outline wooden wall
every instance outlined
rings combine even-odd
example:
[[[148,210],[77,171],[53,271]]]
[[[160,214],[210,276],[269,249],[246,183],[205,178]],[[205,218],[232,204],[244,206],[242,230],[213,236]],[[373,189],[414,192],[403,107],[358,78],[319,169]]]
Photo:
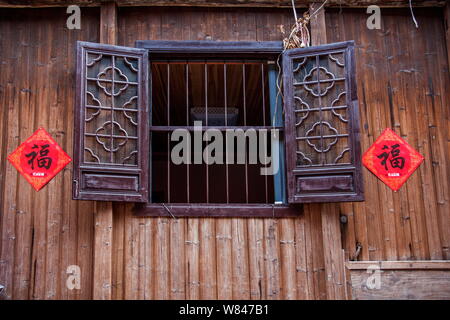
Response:
[[[38,193],[23,179],[5,158],[40,126],[44,126],[60,145],[71,155],[75,80],[75,45],[77,40],[98,41],[99,25],[99,9],[83,9],[82,30],[70,31],[65,26],[67,15],[64,8],[56,9],[36,9],[30,10],[0,9],[0,93],[1,119],[0,123],[1,177],[1,207],[0,283],[5,286],[9,298],[20,299],[90,298],[92,289],[93,203],[71,201],[71,165],[67,166],[51,183]],[[69,265],[79,265],[83,273],[81,291],[69,291],[66,287],[66,270]]]
[[[349,204],[342,207],[342,214],[347,215],[349,223],[343,229],[345,248],[351,254],[355,252],[357,242],[363,246],[358,260],[409,260],[450,259],[450,205],[449,201],[450,145],[449,117],[450,107],[450,86],[449,65],[446,56],[445,36],[443,11],[438,9],[425,9],[417,10],[419,29],[415,28],[407,9],[391,11],[382,9],[382,29],[378,31],[368,31],[359,11],[346,10],[340,15],[338,11],[328,14],[327,27],[330,42],[355,39],[357,44],[358,90],[361,114],[362,140],[362,150],[366,150],[387,126],[392,128],[425,157],[425,161],[398,192],[393,192],[365,169],[365,181],[366,199],[365,203]]]
[[[425,156],[425,162],[400,191],[395,194],[365,170],[366,203],[306,205],[297,219],[208,219],[134,218],[131,204],[113,204],[112,242],[103,242],[112,252],[108,282],[94,273],[94,202],[71,201],[71,164],[41,191],[36,193],[6,160],[6,156],[40,126],[44,126],[71,155],[74,93],[74,53],[76,40],[99,42],[100,12],[98,8],[82,8],[82,29],[71,31],[65,28],[65,8],[55,9],[0,9],[0,189],[1,209],[0,284],[6,286],[8,299],[90,299],[95,288],[101,287],[112,299],[324,299],[345,298],[344,256],[353,257],[358,242],[362,245],[358,260],[449,259],[450,218],[449,201],[449,78],[442,13],[438,9],[416,12],[421,29],[414,29],[408,10],[382,11],[383,30],[367,30],[365,10],[330,11],[326,16],[328,42],[354,38],[358,46],[357,56],[363,151],[368,147],[385,127],[392,127]],[[290,9],[147,8],[118,8],[118,44],[131,46],[139,39],[192,40],[280,40],[279,26],[283,23],[288,30],[292,21]],[[66,289],[66,267],[79,264],[82,274],[81,290]],[[348,223],[339,229],[339,213],[348,216]]]

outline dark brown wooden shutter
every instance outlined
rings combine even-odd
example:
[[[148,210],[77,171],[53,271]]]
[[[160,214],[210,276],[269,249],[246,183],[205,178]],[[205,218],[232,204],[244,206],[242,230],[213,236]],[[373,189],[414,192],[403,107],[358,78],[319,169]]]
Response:
[[[288,203],[363,201],[363,191],[361,167],[361,154],[359,136],[359,118],[357,92],[355,78],[354,41],[344,42],[286,51],[283,55],[283,73],[287,171],[288,181]]]
[[[144,202],[148,201],[148,152],[149,148],[148,133],[148,50],[83,42],[77,42],[77,75],[74,138],[74,162],[73,199],[116,201]]]

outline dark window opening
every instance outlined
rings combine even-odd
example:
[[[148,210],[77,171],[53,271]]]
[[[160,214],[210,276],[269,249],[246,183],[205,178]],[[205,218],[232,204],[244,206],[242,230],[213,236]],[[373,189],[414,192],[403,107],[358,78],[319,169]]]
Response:
[[[257,217],[298,216],[298,208],[287,205],[309,202],[327,202],[360,201],[364,200],[361,167],[361,152],[359,140],[359,115],[356,82],[354,43],[351,41],[283,51],[282,42],[168,41],[136,41],[137,48],[81,42],[77,44],[77,71],[73,187],[73,199],[135,202],[144,204],[136,207],[136,215],[151,216],[170,215],[174,216]],[[279,139],[266,144],[267,156],[273,157],[272,152],[278,156],[279,168],[277,174],[265,176],[260,173],[262,165],[259,154],[255,163],[243,162],[208,164],[203,162],[202,155],[207,143],[202,140],[203,131],[213,128],[218,132],[239,129],[248,132],[252,128],[257,137],[260,129],[279,129]],[[184,150],[191,155],[191,163],[177,164],[171,160],[172,147],[179,145],[177,141],[171,141],[171,136],[178,128],[190,133],[191,145]],[[278,57],[283,66],[283,103],[276,82],[279,71],[275,62]],[[202,122],[202,130],[195,130],[194,121]],[[239,154],[245,154],[250,159],[248,144]],[[202,146],[197,154],[192,149],[197,143]],[[217,139],[227,140],[227,135],[219,135]],[[251,147],[258,145],[258,140],[252,140]],[[236,149],[224,150],[226,156]],[[194,160],[196,155],[201,159],[198,165]],[[194,137],[200,132],[200,142]]]
[[[247,137],[246,164],[237,164],[236,140],[234,144],[234,164],[225,164],[227,154],[225,148],[227,142],[226,129],[255,129],[258,143],[259,139],[258,129],[267,129],[266,138],[268,142],[267,155],[271,157],[270,132],[274,109],[274,89],[269,86],[275,86],[273,74],[275,67],[268,64],[267,60],[251,61],[247,60],[235,61],[190,60],[186,61],[151,61],[151,124],[150,128],[151,150],[151,203],[265,204],[283,203],[282,195],[285,187],[279,182],[274,185],[274,175],[261,175],[260,169],[265,165],[249,163],[249,140]],[[211,128],[219,129],[223,134],[223,164],[207,164],[202,160],[202,164],[195,164],[193,121],[200,121],[204,130]],[[171,160],[171,150],[179,141],[171,141],[171,133],[177,129],[188,129],[191,135],[190,164],[174,164]],[[280,144],[282,144],[282,127],[278,122],[280,133]],[[210,142],[202,141],[202,152]]]

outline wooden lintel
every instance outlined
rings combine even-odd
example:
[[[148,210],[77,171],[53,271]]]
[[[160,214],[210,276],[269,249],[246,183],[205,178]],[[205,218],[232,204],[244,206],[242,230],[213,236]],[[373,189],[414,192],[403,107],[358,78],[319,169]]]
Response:
[[[145,0],[116,0],[117,6],[190,6],[213,7],[266,7],[291,8],[291,0],[286,0],[275,1],[271,0],[248,0],[246,1],[238,0]],[[0,0],[0,7],[13,7],[17,8],[26,7],[62,7],[71,5],[88,6],[100,6],[106,0],[38,0],[34,1],[26,0]],[[362,7],[366,8],[370,5],[378,5],[382,7],[408,7],[408,1],[402,0],[328,0],[326,7]],[[446,5],[446,0],[423,0],[414,2],[414,7],[442,7]],[[295,5],[299,8],[306,8],[312,3],[317,2],[317,0],[297,0]]]
[[[350,270],[366,270],[372,266],[376,266],[383,270],[450,270],[450,261],[442,260],[426,260],[422,261],[351,261],[346,263],[346,267]]]

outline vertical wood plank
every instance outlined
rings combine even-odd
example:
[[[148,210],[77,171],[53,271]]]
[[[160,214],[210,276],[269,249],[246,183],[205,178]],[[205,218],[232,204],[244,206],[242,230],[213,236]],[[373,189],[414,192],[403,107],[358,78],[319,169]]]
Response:
[[[323,7],[321,8],[322,3],[318,2],[316,3],[311,3],[309,6],[309,13],[311,17],[310,21],[311,35],[311,45],[314,46],[328,43],[327,42],[327,39],[325,14],[325,10]]]
[[[272,300],[276,300],[281,299],[280,294],[280,260],[279,243],[278,224],[278,220],[274,219],[264,219],[264,244],[265,252],[264,252],[266,276],[265,280],[266,284],[266,299]]]
[[[124,266],[124,295],[125,299],[138,299],[139,281],[139,225],[138,220],[133,217],[131,210],[124,205],[123,211],[114,211],[118,214],[123,214],[125,217],[124,222],[125,244],[124,253],[125,257]]]
[[[216,248],[217,270],[217,283],[218,299],[225,300],[229,300],[233,298],[232,284],[233,284],[232,278],[233,274],[232,269],[233,260],[228,258],[232,255],[232,228],[230,219],[224,219],[217,219],[216,228]]]
[[[345,299],[344,282],[344,269],[342,253],[342,243],[340,226],[338,205],[334,204],[326,204],[319,206],[322,219],[321,223],[323,236],[323,249],[325,268],[327,299]],[[327,35],[325,15],[325,9],[321,7],[322,3],[313,3],[309,5],[309,10],[311,17],[310,23],[311,31],[311,45],[318,45],[327,43]]]
[[[249,219],[247,223],[248,231],[249,252],[250,292],[250,299],[259,300],[266,298],[266,289],[264,261],[264,227],[262,219]]]
[[[117,19],[117,5],[115,1],[109,1],[107,2],[102,2],[100,12],[100,42],[107,44],[116,44],[118,39],[118,34],[117,30],[118,26]]]
[[[424,81],[422,77],[414,75],[415,100],[410,102],[415,108],[415,128],[419,135],[418,151],[425,157],[425,161],[420,166],[415,174],[419,174],[422,182],[421,186],[423,198],[423,214],[425,225],[430,257],[432,259],[442,259],[442,249],[438,223],[438,210],[435,196],[436,194],[435,184],[433,181],[433,173],[434,169],[433,152],[433,136],[430,132],[435,125],[427,109],[434,108],[434,90],[432,80]],[[418,39],[412,43],[412,50],[417,52],[421,51],[424,52],[427,47],[425,37],[418,37]],[[433,68],[435,62],[428,59],[422,62],[423,68]],[[426,88],[425,94],[416,94],[420,88]],[[414,32],[418,36],[420,31],[416,29]],[[418,56],[415,61],[421,61]]]
[[[186,298],[192,300],[200,298],[200,269],[199,262],[200,264],[199,223],[199,219],[188,219],[186,225],[185,251],[186,255]]]
[[[57,299],[60,295],[59,271],[61,267],[61,227],[62,223],[61,178],[61,174],[52,180],[45,189],[45,194],[39,194],[39,197],[46,195],[45,202],[47,210],[47,231],[46,260],[45,299]],[[58,108],[58,94],[57,90],[46,90],[46,88],[40,88],[39,91],[43,91],[43,101],[47,101],[48,106],[45,111],[41,109],[42,105],[37,107],[37,125],[46,127],[50,134],[58,140],[55,134],[57,132],[56,128],[59,122],[64,119],[58,116],[60,112]],[[51,44],[45,53],[47,61],[56,60],[60,49],[60,41],[56,29],[50,28],[48,36],[52,39]],[[46,68],[46,76],[50,77],[52,73],[52,67]]]
[[[312,299],[313,295],[311,283],[309,275],[311,270],[308,267],[309,258],[308,253],[311,249],[307,247],[308,242],[306,238],[306,230],[304,230],[310,226],[305,225],[305,212],[303,212],[299,218],[296,218],[294,222],[295,226],[295,246],[296,254],[295,252],[296,266],[296,285],[297,299],[302,300]]]
[[[449,260],[450,256],[450,229],[450,179],[442,179],[442,177],[448,177],[450,170],[450,162],[445,160],[450,158],[450,125],[448,125],[450,116],[450,111],[448,107],[450,104],[450,96],[442,93],[450,92],[450,83],[446,80],[450,79],[450,3],[447,2],[445,9],[445,23],[446,49],[439,45],[439,42],[434,42],[437,48],[439,60],[441,61],[440,66],[447,66],[448,73],[439,73],[440,77],[438,83],[441,94],[440,95],[441,99],[437,99],[440,103],[440,108],[434,110],[441,114],[436,115],[437,125],[433,130],[437,131],[440,150],[440,158],[437,164],[435,162],[437,168],[435,178],[437,182],[439,195],[437,199],[440,215],[440,221],[442,240],[443,258]],[[439,25],[433,23],[433,29],[434,33],[439,33],[440,29]],[[445,59],[445,50],[447,53],[447,59]]]
[[[112,298],[112,270],[113,250],[112,246],[113,240],[113,206],[111,202],[96,202],[95,220],[94,249],[94,268],[93,299],[103,299],[108,300]],[[100,43],[117,44],[117,7],[115,2],[106,2],[101,4],[100,13]]]
[[[154,290],[154,295],[155,299],[169,299],[170,295],[168,288],[170,288],[169,281],[169,248],[170,244],[169,229],[169,218],[157,218],[156,223],[156,228],[154,238],[154,258],[155,256],[154,264],[154,268],[155,272],[154,277],[155,285]]]
[[[447,57],[449,72],[450,70],[450,3],[447,3],[444,9],[444,19],[445,19],[444,23],[446,39]]]
[[[76,201],[76,211],[71,214],[77,215],[77,263],[80,267],[81,273],[81,287],[78,294],[79,299],[93,299],[93,271],[94,247],[95,243],[94,240],[95,224],[94,220],[95,214],[95,202],[91,201]],[[86,10],[84,10],[83,19],[88,22],[85,29],[86,35],[83,36],[83,40],[94,42],[99,41],[99,10],[96,9],[90,13],[88,21]],[[75,42],[71,42],[71,61],[72,67],[67,70],[74,70],[75,66]],[[71,93],[70,97],[72,107],[69,111],[71,115],[71,123],[73,123],[73,113],[74,104],[73,93]],[[70,89],[75,87],[75,77],[72,76],[72,85],[69,89],[69,92],[74,92]],[[72,136],[68,136],[68,140],[72,140]],[[72,148],[66,150],[73,150]]]
[[[124,295],[124,282],[125,276],[124,272],[125,252],[125,245],[124,241],[125,237],[125,231],[123,227],[119,227],[125,225],[125,219],[126,213],[123,204],[119,204],[114,207],[113,226],[120,226],[113,230],[113,250],[114,258],[112,264],[113,279],[112,282],[112,299],[117,300],[123,299]]]
[[[93,299],[108,300],[112,298],[112,292],[111,288],[112,282],[112,253],[113,231],[113,221],[112,204],[109,202],[96,202],[94,217],[94,223],[95,227],[94,232],[94,259],[93,282]]]

